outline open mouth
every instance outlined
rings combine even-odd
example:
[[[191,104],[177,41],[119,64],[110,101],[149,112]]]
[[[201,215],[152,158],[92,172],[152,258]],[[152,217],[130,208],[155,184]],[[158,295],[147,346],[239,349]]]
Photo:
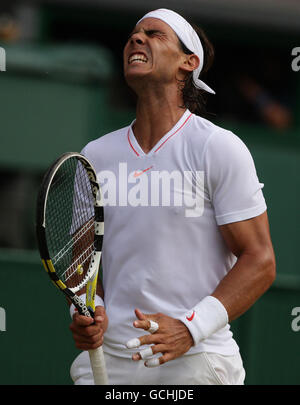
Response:
[[[147,63],[148,59],[144,54],[140,53],[135,53],[130,56],[128,60],[128,64],[137,63]]]

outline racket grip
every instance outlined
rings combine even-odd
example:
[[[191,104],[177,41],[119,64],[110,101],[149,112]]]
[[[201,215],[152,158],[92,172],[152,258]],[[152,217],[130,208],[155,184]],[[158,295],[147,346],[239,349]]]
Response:
[[[93,350],[89,350],[89,352],[90,360],[94,378],[95,385],[108,385],[108,381],[105,364],[104,355],[102,347]]]

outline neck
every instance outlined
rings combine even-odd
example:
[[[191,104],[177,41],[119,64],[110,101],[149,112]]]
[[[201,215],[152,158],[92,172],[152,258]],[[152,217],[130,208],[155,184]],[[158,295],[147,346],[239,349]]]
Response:
[[[138,143],[145,153],[149,152],[166,133],[169,132],[182,116],[186,109],[179,106],[183,106],[183,101],[177,87],[161,88],[156,89],[152,87],[150,91],[145,91],[137,97],[138,99],[136,113],[136,121],[133,130]]]

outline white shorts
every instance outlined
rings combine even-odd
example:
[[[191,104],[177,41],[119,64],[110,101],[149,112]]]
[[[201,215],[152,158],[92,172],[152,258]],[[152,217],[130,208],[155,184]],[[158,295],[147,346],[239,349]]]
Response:
[[[109,382],[112,385],[244,385],[245,372],[240,354],[229,356],[222,355],[214,353],[203,353],[183,356],[157,367],[151,368],[144,367],[144,361],[135,362],[130,358],[123,358],[110,355],[105,352],[105,359]],[[88,352],[81,352],[72,363],[70,371],[71,377],[75,385],[94,385],[90,364]]]

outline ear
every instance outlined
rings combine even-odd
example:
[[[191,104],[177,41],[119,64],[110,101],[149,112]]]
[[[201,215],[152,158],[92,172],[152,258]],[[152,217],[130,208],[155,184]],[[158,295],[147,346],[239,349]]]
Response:
[[[180,67],[184,72],[188,73],[193,71],[197,69],[200,63],[200,61],[199,57],[195,54],[191,54],[189,55],[185,54],[184,57],[183,61]]]

